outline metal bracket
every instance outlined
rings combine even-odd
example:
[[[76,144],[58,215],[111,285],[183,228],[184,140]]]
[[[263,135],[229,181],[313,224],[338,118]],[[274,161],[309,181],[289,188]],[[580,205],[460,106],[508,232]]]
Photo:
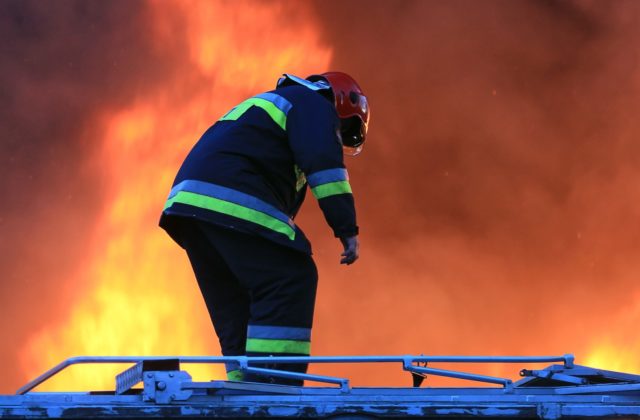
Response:
[[[574,366],[575,358],[573,354],[566,354],[563,356],[564,362],[565,369],[566,368],[573,368]]]
[[[150,371],[180,371],[180,364],[178,359],[159,359],[157,360],[144,360],[140,361],[128,369],[122,372],[116,376],[116,394],[120,395],[126,392],[143,380],[144,373]]]
[[[149,371],[144,373],[143,384],[144,382],[143,401],[149,401],[161,404],[168,404],[174,401],[185,401],[191,397],[193,391],[188,389],[183,389],[182,383],[191,382],[191,377],[186,371]]]

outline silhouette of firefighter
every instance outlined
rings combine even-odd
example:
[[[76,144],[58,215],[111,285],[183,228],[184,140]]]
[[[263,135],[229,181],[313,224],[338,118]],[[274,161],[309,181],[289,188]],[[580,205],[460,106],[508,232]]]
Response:
[[[207,130],[189,153],[178,172],[160,220],[160,225],[187,253],[225,356],[308,356],[318,277],[309,241],[293,221],[305,197],[308,184],[335,236],[340,239],[344,249],[340,263],[351,264],[359,258],[358,228],[353,197],[343,155],[359,155],[365,141],[369,119],[369,107],[366,96],[353,78],[342,72],[329,72],[304,79],[288,74],[279,79],[275,90],[259,94],[237,105]],[[304,381],[241,373],[239,366],[229,363],[226,367],[229,380],[301,385]],[[305,364],[264,364],[255,367],[278,369],[304,373],[308,370]]]

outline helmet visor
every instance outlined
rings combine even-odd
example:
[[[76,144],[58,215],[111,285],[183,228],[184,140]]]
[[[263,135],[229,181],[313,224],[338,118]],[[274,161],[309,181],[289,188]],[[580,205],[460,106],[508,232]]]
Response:
[[[343,145],[349,147],[357,147],[363,144],[366,137],[367,127],[359,116],[352,116],[350,117],[341,119],[340,131],[342,139]]]

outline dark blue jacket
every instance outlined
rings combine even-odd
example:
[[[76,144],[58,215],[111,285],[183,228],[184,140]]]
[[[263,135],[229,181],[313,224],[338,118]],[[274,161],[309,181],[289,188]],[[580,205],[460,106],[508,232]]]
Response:
[[[319,93],[298,84],[279,88],[253,97],[236,106],[205,132],[186,158],[176,177],[159,223],[179,242],[172,228],[174,217],[190,217],[246,233],[258,235],[307,253],[312,253],[309,242],[293,220],[304,199],[308,183],[336,237],[352,236],[358,233],[353,197],[344,164],[339,129],[339,119],[333,105]]]

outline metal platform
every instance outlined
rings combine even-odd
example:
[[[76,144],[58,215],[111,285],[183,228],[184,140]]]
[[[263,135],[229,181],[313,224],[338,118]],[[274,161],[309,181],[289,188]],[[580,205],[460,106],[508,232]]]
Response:
[[[0,418],[106,418],[123,419],[164,417],[186,419],[207,417],[234,418],[331,418],[344,419],[389,418],[528,418],[552,419],[567,418],[640,418],[640,376],[575,365],[572,354],[554,357],[497,357],[419,356],[315,357],[82,357],[68,359],[20,389],[16,395],[0,396]],[[414,387],[352,387],[347,378],[302,374],[258,367],[266,363],[391,363],[398,364],[411,375]],[[133,363],[131,367],[117,376],[114,390],[110,392],[41,393],[31,391],[37,386],[69,366],[82,363]],[[242,371],[271,377],[302,379],[328,385],[299,387],[259,383],[221,381],[195,382],[188,373],[180,368],[181,363],[232,363],[236,363]],[[512,364],[555,363],[542,370],[520,369],[521,379],[515,382],[509,379],[432,367],[438,363],[508,363]],[[427,375],[443,376],[484,383],[485,387],[421,387]]]

